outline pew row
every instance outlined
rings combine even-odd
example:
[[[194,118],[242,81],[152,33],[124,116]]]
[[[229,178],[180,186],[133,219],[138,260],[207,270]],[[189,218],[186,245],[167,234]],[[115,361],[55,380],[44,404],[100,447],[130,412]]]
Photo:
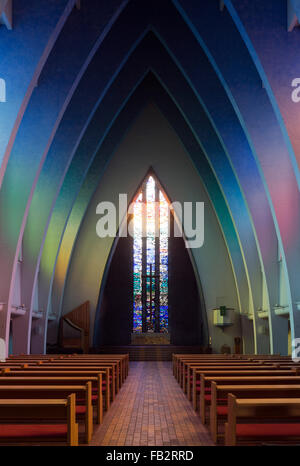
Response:
[[[19,445],[25,443],[42,442],[51,443],[60,441],[69,446],[78,446],[78,425],[76,422],[76,407],[75,394],[71,394],[65,399],[0,399],[0,443],[5,445],[14,444]]]
[[[209,377],[210,376],[239,376],[243,377],[260,376],[295,376],[299,374],[299,368],[275,369],[271,367],[257,367],[245,368],[241,369],[237,367],[225,367],[225,366],[220,369],[198,369],[196,368],[193,372],[193,376],[190,389],[193,408],[196,410],[201,408],[200,404],[201,394],[201,379],[202,375]]]
[[[173,373],[178,382],[181,377],[182,372],[181,369],[182,362],[190,360],[190,362],[206,362],[210,363],[214,362],[222,362],[229,361],[227,362],[244,361],[256,362],[263,361],[282,362],[284,361],[292,363],[293,362],[290,356],[268,355],[253,355],[221,354],[177,354],[173,353],[172,357]]]
[[[193,402],[193,406],[196,411],[196,399],[197,386],[199,386],[200,382],[201,373],[204,371],[228,371],[233,370],[246,371],[250,371],[254,370],[267,372],[265,371],[285,370],[290,371],[291,369],[298,370],[298,366],[286,366],[282,367],[276,364],[267,364],[247,363],[239,364],[241,363],[231,364],[230,365],[226,363],[221,365],[199,365],[189,364],[187,365],[188,377],[186,377],[185,383],[183,386],[183,390],[187,395],[188,399]]]
[[[85,442],[89,443],[92,437],[93,429],[93,418],[92,395],[92,391],[91,382],[88,382],[84,385],[4,385],[0,385],[0,399],[61,399],[67,398],[73,393],[75,394],[76,406],[75,411],[78,422],[82,420],[84,421],[84,429],[85,427],[84,438]]]
[[[62,376],[66,375],[71,376],[97,376],[98,373],[102,375],[102,390],[104,394],[105,406],[105,410],[108,410],[110,406],[110,402],[114,400],[116,394],[111,394],[114,387],[111,382],[110,369],[109,367],[103,367],[102,369],[91,367],[91,368],[84,366],[58,366],[52,365],[50,366],[31,366],[27,368],[19,368],[7,366],[0,368],[2,375],[13,376],[26,376],[30,377],[35,376]]]
[[[87,363],[89,362],[93,363],[104,362],[114,362],[120,365],[120,384],[122,384],[126,378],[128,374],[129,370],[129,354],[83,354],[79,355],[75,354],[58,355],[52,354],[50,355],[11,355],[7,358],[7,362],[13,363],[17,362],[22,363],[28,363],[30,364],[34,362],[42,364],[44,362],[52,362],[56,361],[58,362],[62,361],[79,362]]]
[[[76,370],[105,370],[107,367],[109,371],[109,380],[111,400],[113,401],[120,387],[119,370],[118,365],[114,362],[94,362],[94,363],[70,361],[54,361],[50,362],[37,360],[33,362],[27,362],[25,367],[10,366],[10,362],[3,363],[0,366],[2,369],[6,367],[16,370],[25,369],[36,370],[34,369],[40,368],[43,370],[55,370],[59,369],[64,370],[68,368]],[[105,381],[106,384],[109,381]]]
[[[238,444],[265,444],[268,442],[283,444],[298,442],[300,441],[300,398],[266,399],[240,399],[232,394],[228,394],[228,420],[225,424],[225,446],[234,446]]]
[[[219,385],[214,380],[211,384],[211,400],[209,420],[211,437],[216,444],[220,438],[220,431],[221,429],[227,421],[228,409],[228,398],[229,394],[233,394],[238,398],[246,398],[250,399],[261,398],[265,399],[268,398],[299,398],[300,402],[300,384],[281,384],[275,385],[271,384],[247,385]]]
[[[70,386],[86,384],[86,383],[91,382],[92,388],[92,404],[95,408],[97,424],[101,424],[103,419],[103,406],[102,383],[102,374],[98,374],[95,376],[57,376],[55,373],[50,376],[38,376],[34,375],[31,377],[25,376],[18,376],[8,377],[7,375],[0,377],[0,386],[36,385],[57,386],[61,385],[66,386],[70,385]]]
[[[267,377],[275,376],[281,376],[292,377],[296,376],[297,372],[292,370],[288,371],[281,370],[273,371],[272,370],[266,371],[246,370],[242,371],[234,370],[228,371],[201,371],[201,378],[199,392],[199,410],[202,424],[206,424],[206,407],[210,405],[211,397],[211,385],[210,387],[211,380],[208,378],[215,377],[223,377],[227,376],[232,377],[238,377],[243,378],[246,380],[252,377],[256,377],[259,379],[263,380]]]

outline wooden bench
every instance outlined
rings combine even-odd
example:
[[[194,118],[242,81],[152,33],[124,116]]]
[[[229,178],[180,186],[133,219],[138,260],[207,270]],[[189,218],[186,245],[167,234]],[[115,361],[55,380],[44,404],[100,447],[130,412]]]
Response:
[[[80,358],[81,359],[70,358],[66,359],[62,359],[50,362],[42,361],[42,365],[54,365],[58,366],[60,365],[81,366],[93,367],[91,366],[97,367],[101,366],[112,367],[112,378],[113,384],[112,391],[116,394],[119,390],[123,382],[122,373],[123,369],[122,368],[122,362],[120,359],[104,358],[101,360],[92,360]]]
[[[109,372],[110,388],[111,400],[114,401],[116,395],[120,388],[119,381],[119,366],[114,362],[108,362],[82,363],[80,364],[74,361],[74,362],[62,360],[58,362],[53,362],[49,363],[45,362],[39,365],[45,370],[51,369],[55,370],[61,368],[61,370],[69,370],[73,369],[80,370],[102,370],[108,368]]]
[[[268,385],[270,384],[271,386],[281,384],[291,385],[294,384],[300,384],[300,376],[266,376],[262,378],[259,376],[239,377],[241,376],[204,376],[204,374],[201,378],[201,386],[204,387],[205,395],[209,395],[211,400],[211,386],[212,382],[223,385],[257,385],[261,384]],[[209,403],[205,403],[205,409],[208,404]],[[210,399],[209,402],[210,405]],[[206,417],[206,411],[205,414]]]
[[[221,365],[225,364],[229,365],[244,364],[255,364],[259,365],[268,364],[275,364],[280,362],[273,360],[263,360],[265,359],[256,360],[252,358],[237,359],[233,358],[227,359],[229,358],[215,358],[211,360],[200,359],[196,358],[181,358],[179,361],[179,377],[178,381],[182,387],[185,379],[183,378],[187,374],[185,369],[188,364],[201,365],[205,364],[212,365]]]
[[[111,364],[106,362],[102,364],[98,363],[92,364],[85,364],[83,360],[82,362],[77,364],[73,362],[70,365],[67,360],[65,364],[56,364],[55,361],[49,362],[50,361],[45,359],[43,360],[29,360],[25,363],[12,363],[8,362],[4,363],[0,363],[0,369],[8,368],[15,371],[20,370],[29,369],[33,370],[37,369],[46,370],[56,370],[56,368],[63,370],[66,367],[73,369],[78,367],[79,370],[84,370],[87,368],[93,367],[98,368],[109,371]],[[112,376],[109,376],[107,380],[104,376],[104,383],[106,384],[108,379],[110,381],[108,385],[110,386],[110,391],[112,395],[112,401],[120,387],[120,381],[118,380],[113,381]],[[113,367],[110,371],[113,372]]]
[[[280,365],[279,367],[275,366],[262,364],[258,365],[247,364],[246,366],[234,365],[229,366],[225,365],[206,368],[207,367],[203,367],[191,366],[192,375],[190,378],[189,383],[187,389],[187,394],[189,399],[192,403],[194,409],[197,410],[197,403],[198,401],[197,394],[199,391],[201,375],[204,371],[209,371],[209,370],[217,372],[218,371],[243,370],[242,371],[249,370],[253,370],[260,371],[267,374],[268,371],[272,371],[272,372],[280,370],[280,371],[284,370],[287,371],[287,375],[297,375],[300,369],[298,366],[280,368],[282,367]],[[272,373],[268,374],[272,376]],[[219,374],[220,376],[223,374]]]
[[[281,369],[281,366],[272,363],[268,364],[264,364],[252,363],[247,363],[226,364],[218,365],[200,365],[188,364],[187,369],[188,373],[188,377],[185,378],[185,382],[183,386],[184,391],[187,395],[189,401],[193,401],[193,406],[196,411],[195,397],[194,394],[195,394],[197,385],[200,381],[201,371],[210,370],[219,371],[226,370],[265,370],[263,371]],[[292,368],[290,367],[284,367],[284,369],[289,370]]]
[[[20,362],[18,363],[0,362],[0,369],[8,367],[13,368],[24,368],[22,367],[28,368],[30,366],[37,365],[34,363],[35,364],[29,363],[24,363]]]
[[[240,361],[242,360],[230,361],[220,361],[206,362],[208,361],[201,362],[197,361],[183,360],[182,362],[181,377],[181,385],[185,393],[187,392],[187,384],[188,380],[191,380],[192,374],[192,369],[197,367],[201,368],[205,368],[207,369],[211,367],[212,369],[225,367],[229,366],[234,367],[252,366],[259,367],[267,367],[271,366],[276,367],[280,365],[272,362],[268,362],[262,361],[256,362],[248,360]]]
[[[76,398],[76,418],[80,419],[83,418],[85,426],[85,442],[89,443],[92,437],[93,429],[93,418],[92,395],[92,391],[91,382],[88,382],[84,385],[4,385],[0,385],[0,399],[46,399],[67,398],[70,394],[74,393]]]
[[[219,362],[221,363],[225,361],[230,361],[234,359],[227,356],[225,357],[217,357],[203,358],[199,359],[198,357],[192,357],[189,355],[185,355],[177,358],[177,362],[176,377],[178,383],[182,385],[183,370],[183,366],[184,362],[209,362],[207,363]]]
[[[102,374],[98,373],[94,376],[85,375],[75,376],[58,376],[55,374],[51,374],[51,376],[40,376],[34,375],[30,377],[26,376],[16,376],[10,377],[5,374],[5,376],[0,377],[0,387],[9,385],[13,386],[22,385],[45,385],[49,386],[56,385],[61,385],[65,386],[70,385],[72,386],[85,384],[90,381],[92,385],[92,403],[96,411],[96,422],[101,425],[103,418],[103,406],[102,383]]]
[[[254,361],[262,361],[260,360],[280,362],[286,361],[291,363],[293,362],[290,356],[266,355],[242,355],[232,354],[228,355],[206,354],[177,354],[173,353],[172,358],[173,373],[177,380],[179,380],[180,366],[181,360],[186,360],[203,362],[205,361],[209,362],[218,361],[241,361],[245,360]]]
[[[75,361],[71,361],[59,360],[50,362],[43,360],[35,360],[35,365],[31,363],[28,367],[32,370],[35,368],[40,367],[44,370],[55,370],[61,368],[61,370],[65,370],[68,368],[72,369],[87,370],[87,369],[102,370],[108,367],[110,374],[109,378],[110,382],[110,393],[112,401],[114,400],[118,389],[119,389],[119,372],[117,364],[114,362],[107,362],[83,363],[79,364],[79,363]],[[20,370],[17,367],[16,370]]]
[[[65,399],[0,399],[0,443],[7,444],[25,442],[50,442],[62,440],[69,446],[78,446],[78,425],[76,422],[76,407],[75,394],[71,394]]]
[[[122,371],[122,380],[123,382],[126,378],[129,372],[129,354],[127,353],[125,354],[97,354],[93,355],[93,354],[82,355],[76,356],[78,355],[71,355],[71,360],[76,359],[94,361],[99,361],[107,359],[114,360],[119,360],[121,361]]]
[[[201,420],[204,425],[206,422],[206,407],[210,405],[211,397],[211,387],[207,383],[209,377],[220,377],[225,376],[249,378],[254,376],[262,380],[266,377],[275,376],[285,376],[289,377],[296,376],[296,371],[292,370],[286,370],[288,371],[281,370],[271,371],[273,370],[262,371],[249,370],[239,371],[230,370],[228,371],[202,371],[201,374],[200,389],[199,404],[199,408]]]
[[[95,358],[89,358],[85,357],[81,358],[74,357],[66,359],[65,360],[65,361],[72,362],[76,362],[82,364],[80,365],[87,364],[110,363],[115,363],[117,366],[116,374],[117,384],[117,391],[119,391],[119,389],[122,385],[125,380],[126,376],[126,360],[122,358],[110,356],[111,357]]]
[[[300,384],[287,384],[283,385],[281,384],[275,385],[271,384],[267,385],[266,384],[256,385],[219,385],[214,380],[211,384],[211,400],[209,420],[211,436],[213,441],[217,443],[220,426],[224,424],[227,420],[228,410],[228,396],[231,392],[237,398],[300,398]]]
[[[85,364],[88,363],[96,363],[101,362],[105,363],[110,362],[117,364],[119,369],[118,372],[119,376],[119,380],[118,384],[121,386],[125,379],[128,374],[129,368],[129,354],[117,355],[75,355],[68,354],[66,355],[45,355],[30,355],[12,356],[7,359],[7,363],[13,362],[33,364],[40,364],[52,362],[73,362]]]
[[[35,367],[31,367],[27,369],[14,369],[7,368],[2,371],[2,375],[13,376],[31,377],[40,376],[52,377],[69,375],[69,377],[80,376],[92,376],[97,377],[97,373],[102,375],[102,392],[104,393],[105,409],[108,410],[110,406],[111,398],[112,400],[110,382],[109,368],[105,368],[102,370],[98,369],[78,368],[77,367],[61,366],[57,368],[54,366],[49,367],[44,366]]]
[[[278,365],[276,366],[285,365],[295,365],[294,361],[280,361],[273,359],[274,360],[266,359],[261,359],[257,360],[252,358],[246,359],[215,359],[211,361],[194,358],[190,359],[191,358],[184,358],[180,360],[180,379],[179,381],[181,385],[183,385],[184,373],[187,378],[188,375],[187,370],[188,366],[197,365],[201,366],[206,365],[212,365],[210,366],[219,365],[245,365],[249,364],[262,365]]]
[[[174,352],[172,356],[173,366],[173,373],[177,380],[181,379],[182,372],[181,367],[184,361],[197,362],[202,363],[206,362],[208,363],[219,362],[221,363],[225,361],[230,362],[236,362],[251,361],[249,362],[272,361],[276,362],[287,361],[292,362],[291,357],[279,357],[276,355],[241,355],[231,354],[221,355],[213,354],[209,355],[205,354],[174,354]]]
[[[63,360],[89,361],[91,362],[104,361],[108,359],[111,360],[120,361],[122,368],[121,372],[122,374],[122,382],[125,380],[129,372],[129,353],[121,354],[75,354],[53,354],[47,355],[43,354],[33,355],[10,355],[6,362],[18,361],[23,362],[42,360],[48,361]]]
[[[217,360],[224,359],[224,358],[221,354],[219,358],[218,355],[212,355],[202,354],[204,355],[196,354],[180,354],[172,353],[172,358],[173,374],[178,381],[179,379],[180,365],[181,359],[199,360],[199,361],[203,360],[212,361],[213,359]],[[229,359],[227,355],[226,354],[226,359]]]
[[[263,443],[270,441],[283,443],[300,440],[300,398],[268,399],[238,399],[232,394],[228,394],[228,421],[225,425],[225,446],[235,446],[240,441],[248,443]]]

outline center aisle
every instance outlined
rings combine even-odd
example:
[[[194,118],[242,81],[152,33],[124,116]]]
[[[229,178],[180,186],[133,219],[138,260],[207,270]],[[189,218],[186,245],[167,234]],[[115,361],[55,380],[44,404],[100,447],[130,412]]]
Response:
[[[173,376],[171,362],[161,361],[145,361],[141,362],[131,362],[128,376],[110,409],[104,417],[103,424],[95,429],[91,445],[98,446],[122,446],[126,445],[135,446],[190,446],[213,445],[207,430],[202,424],[198,415],[193,409],[177,382]]]

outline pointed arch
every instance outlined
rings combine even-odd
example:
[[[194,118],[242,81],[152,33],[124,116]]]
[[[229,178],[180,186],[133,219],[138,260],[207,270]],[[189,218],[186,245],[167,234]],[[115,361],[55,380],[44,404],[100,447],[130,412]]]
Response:
[[[149,179],[153,178],[158,189],[162,194],[170,208],[170,220],[172,217],[174,223],[178,225],[177,231],[182,229],[179,224],[180,220],[172,206],[173,201],[168,194],[167,190],[160,180],[153,167],[149,166],[147,170],[130,201],[128,201],[128,207],[124,216],[120,221],[119,227],[109,253],[101,282],[95,316],[94,329],[93,346],[97,347],[103,338],[103,334],[101,326],[102,322],[102,310],[104,299],[104,295],[108,280],[109,272],[121,237],[119,233],[128,228],[128,224],[132,219],[132,207],[138,198],[143,188]],[[186,248],[187,252],[193,271],[199,299],[199,306],[202,310],[201,321],[201,326],[198,330],[202,333],[199,336],[204,346],[208,345],[208,324],[204,296],[199,272],[190,248]],[[132,307],[129,312],[130,326],[134,332],[134,300],[132,300]],[[181,232],[185,246],[188,241],[185,236],[184,231]],[[157,332],[153,326],[153,333],[162,332],[161,327]],[[168,311],[164,311],[163,319],[168,313]],[[132,281],[132,296],[133,294],[133,279]],[[163,330],[167,331],[165,326]],[[162,317],[160,315],[160,323]],[[162,312],[160,306],[160,313]]]

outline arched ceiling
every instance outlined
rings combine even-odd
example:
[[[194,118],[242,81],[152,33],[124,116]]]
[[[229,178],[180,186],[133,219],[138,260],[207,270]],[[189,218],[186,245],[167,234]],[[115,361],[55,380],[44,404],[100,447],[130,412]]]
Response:
[[[197,169],[212,202],[226,242],[236,280],[241,312],[252,311],[254,315],[255,350],[265,352],[266,337],[256,332],[264,285],[267,295],[271,352],[284,352],[284,337],[280,318],[275,314],[274,307],[278,302],[278,247],[282,256],[292,335],[300,335],[300,320],[296,305],[300,298],[300,284],[298,275],[300,243],[298,106],[291,99],[291,80],[298,76],[296,54],[299,38],[299,30],[287,31],[287,5],[299,14],[298,1],[244,0],[226,1],[222,9],[219,0],[112,1],[94,2],[82,0],[78,9],[75,1],[58,0],[54,2],[17,0],[14,4],[14,26],[12,31],[0,26],[0,75],[7,83],[7,100],[0,104],[0,184],[0,266],[1,270],[0,299],[5,305],[0,317],[0,337],[8,338],[12,299],[20,247],[23,241],[23,266],[22,299],[28,309],[26,315],[17,319],[26,336],[18,342],[18,351],[27,352],[30,346],[34,290],[39,270],[39,296],[44,313],[40,344],[44,348],[49,302],[56,316],[60,315],[65,282],[74,244],[91,197],[110,158],[138,113],[150,100],[157,105],[176,131]]]

